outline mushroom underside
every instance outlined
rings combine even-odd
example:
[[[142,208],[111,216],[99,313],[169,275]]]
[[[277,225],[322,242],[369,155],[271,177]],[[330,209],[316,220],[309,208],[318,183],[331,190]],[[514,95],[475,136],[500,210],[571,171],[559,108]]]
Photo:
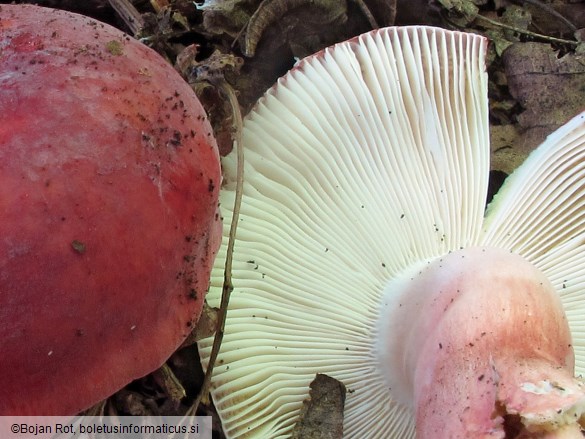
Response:
[[[222,347],[214,370],[212,394],[227,436],[273,438],[290,435],[316,373],[334,376],[348,388],[344,421],[344,437],[399,438],[432,437],[447,421],[429,415],[430,404],[448,417],[454,437],[546,434],[554,426],[557,436],[576,433],[582,410],[582,384],[572,377],[585,371],[585,267],[580,256],[585,249],[585,179],[585,114],[579,115],[547,140],[506,183],[485,212],[489,164],[487,84],[484,62],[486,42],[481,36],[424,27],[378,29],[304,59],[267,92],[244,122],[245,177],[232,272],[234,284]],[[474,294],[476,269],[469,274],[466,294],[457,295],[457,307],[443,315],[430,304],[440,291],[429,289],[427,301],[408,298],[412,311],[388,311],[386,302],[396,305],[405,286],[392,290],[393,284],[465,249],[487,249],[496,268]],[[235,156],[224,158],[223,212],[228,225],[235,196]],[[219,305],[229,229],[226,225],[208,296],[211,306]],[[536,276],[517,298],[498,271],[505,273],[510,261],[520,262],[525,277]],[[204,368],[208,363],[212,339],[198,342]],[[383,316],[402,325],[381,338]],[[411,350],[392,344],[409,336],[419,341]],[[481,340],[482,324],[495,332],[489,344]],[[481,324],[467,323],[476,301],[481,305],[476,314]],[[463,402],[473,395],[477,408],[470,411]],[[500,283],[494,304],[490,285]],[[523,324],[527,312],[541,316]],[[527,337],[540,343],[520,343]],[[454,364],[461,373],[450,374]],[[544,298],[550,309],[538,303]]]

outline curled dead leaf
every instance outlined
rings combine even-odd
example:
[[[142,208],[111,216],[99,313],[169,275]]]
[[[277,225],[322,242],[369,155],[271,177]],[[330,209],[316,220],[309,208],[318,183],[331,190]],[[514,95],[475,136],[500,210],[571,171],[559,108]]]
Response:
[[[183,348],[189,346],[201,339],[212,336],[216,332],[217,328],[218,316],[217,318],[218,309],[210,306],[205,302],[200,318],[197,325],[188,337],[184,341],[180,348]]]
[[[310,399],[304,400],[299,419],[292,432],[291,439],[341,439],[343,436],[343,416],[346,392],[345,385],[339,381],[327,375],[321,374],[317,374],[315,379],[310,384]]]
[[[265,30],[289,12],[302,6],[309,6],[309,10],[315,8],[319,10],[319,16],[322,24],[339,23],[344,23],[347,19],[347,5],[345,1],[331,0],[263,0],[248,22],[245,39],[244,54],[249,57],[254,56],[258,44]]]
[[[585,65],[580,61],[581,56],[572,53],[568,53],[562,56],[548,44],[529,42],[527,43],[515,43],[504,52],[503,59],[505,69],[511,95],[516,99],[524,110],[518,117],[519,126],[522,133],[517,144],[518,148],[528,152],[542,142],[546,136],[579,112],[585,107]]]
[[[239,76],[240,69],[243,64],[243,60],[235,55],[223,53],[217,50],[209,57],[201,61],[196,60],[198,49],[197,45],[189,45],[177,56],[175,67],[193,88],[206,110],[214,131],[221,155],[225,155],[231,151],[233,141],[232,137],[233,129],[232,107],[228,99],[223,96],[217,86],[225,81],[229,82]]]
[[[504,172],[509,175],[524,161],[527,156],[527,152],[523,150],[519,152],[516,147],[518,139],[518,133],[514,125],[508,124],[506,125],[494,125],[490,127],[491,155],[490,165],[491,169]]]

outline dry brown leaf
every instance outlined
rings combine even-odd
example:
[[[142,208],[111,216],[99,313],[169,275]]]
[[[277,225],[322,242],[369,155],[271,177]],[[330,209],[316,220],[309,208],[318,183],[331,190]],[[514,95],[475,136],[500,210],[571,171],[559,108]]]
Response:
[[[170,367],[165,363],[160,368],[153,372],[152,376],[157,385],[161,388],[165,395],[168,396],[172,403],[178,406],[183,398],[187,395],[183,386],[177,378]]]
[[[523,6],[532,14],[535,27],[541,33],[548,35],[571,39],[573,33],[575,28],[579,29],[585,27],[585,5],[583,0],[574,0],[570,1],[564,0],[555,0],[551,1],[542,1],[544,7],[538,7],[530,1]],[[564,21],[569,21],[569,24]]]
[[[518,30],[527,30],[531,24],[532,20],[531,14],[523,8],[514,5],[512,5],[506,8],[501,18],[502,23]],[[516,32],[509,29],[502,29],[505,37],[511,42],[519,41],[519,36]]]
[[[160,12],[163,8],[170,6],[169,0],[150,0],[150,3],[156,13]]]
[[[218,308],[211,307],[205,302],[200,318],[196,326],[189,336],[184,341],[180,347],[183,348],[191,345],[197,342],[198,340],[212,336],[216,332],[218,317],[217,318]]]
[[[364,0],[365,5],[370,11],[380,28],[381,27],[389,26],[393,25],[396,17],[397,9],[397,0]]]
[[[307,35],[321,33],[323,26],[334,26],[344,24],[347,20],[347,5],[345,1],[333,0],[263,0],[248,22],[245,38],[245,47],[244,52],[249,58],[255,54],[256,48],[267,28],[282,20],[284,16],[304,15],[294,26],[296,28],[309,24],[309,28],[302,32],[296,30],[294,34],[289,34],[288,39],[291,44],[304,46]],[[300,42],[296,41],[298,36],[302,36]]]
[[[518,117],[519,126],[522,132],[517,147],[527,153],[538,145],[551,133],[585,107],[585,65],[581,56],[570,53],[560,57],[558,53],[548,44],[530,42],[528,43],[515,43],[504,52],[503,59],[511,95],[517,100],[524,110]]]
[[[206,0],[202,5],[198,7],[202,12],[203,16],[203,30],[211,35],[219,35],[226,34],[235,40],[248,23],[248,22],[259,1],[257,0]]]
[[[333,378],[323,374],[317,374],[316,377],[310,385],[310,399],[303,402],[303,406],[301,410],[300,417],[292,432],[291,439],[341,439],[343,436],[343,415],[346,392],[344,384]]]
[[[514,125],[509,124],[507,125],[495,125],[490,127],[491,149],[491,170],[501,171],[509,174],[525,160],[526,156],[526,152],[517,150],[516,145],[518,138],[518,133]]]
[[[480,10],[472,0],[437,0],[449,13],[449,17],[451,21],[459,26],[464,27],[468,25],[475,20]]]
[[[213,128],[220,152],[222,156],[230,152],[232,147],[232,128],[231,107],[229,102],[222,94],[217,87],[217,82],[225,79],[232,83],[238,78],[243,64],[242,58],[237,57],[230,53],[223,53],[217,50],[203,60],[197,62],[198,49],[197,45],[189,45],[177,56],[175,67],[190,84],[205,107]]]

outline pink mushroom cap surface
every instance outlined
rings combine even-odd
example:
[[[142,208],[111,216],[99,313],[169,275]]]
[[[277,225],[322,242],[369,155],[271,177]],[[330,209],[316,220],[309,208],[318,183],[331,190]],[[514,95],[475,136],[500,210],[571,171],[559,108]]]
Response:
[[[28,5],[0,5],[0,271],[0,415],[67,415],[87,408],[134,380],[158,368],[183,341],[199,318],[221,232],[217,201],[221,176],[217,147],[204,110],[190,87],[169,64],[149,48],[113,27],[77,14]]]

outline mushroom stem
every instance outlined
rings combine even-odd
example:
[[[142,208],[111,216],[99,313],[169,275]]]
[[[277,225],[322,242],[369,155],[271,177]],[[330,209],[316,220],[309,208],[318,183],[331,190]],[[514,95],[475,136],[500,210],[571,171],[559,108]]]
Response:
[[[457,251],[419,266],[392,282],[386,289],[380,332],[387,335],[379,347],[380,357],[387,371],[386,375],[392,390],[396,389],[403,402],[415,407],[417,436],[422,438],[433,437],[466,438],[488,437],[503,438],[512,430],[515,435],[530,434],[534,437],[554,433],[559,438],[576,430],[585,410],[585,389],[583,384],[574,378],[574,357],[569,326],[558,295],[544,274],[523,258],[506,250],[486,247],[476,247]]]

